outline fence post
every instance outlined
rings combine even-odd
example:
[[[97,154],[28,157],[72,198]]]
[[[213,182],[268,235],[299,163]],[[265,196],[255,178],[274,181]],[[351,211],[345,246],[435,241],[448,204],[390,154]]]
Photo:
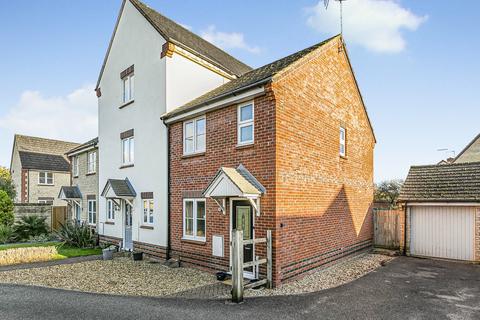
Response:
[[[239,230],[233,230],[232,233],[232,289],[232,302],[239,303],[243,301],[243,293],[244,289],[243,278],[243,231]]]
[[[267,230],[266,241],[267,239],[267,286],[268,290],[273,288],[273,284],[272,265],[273,264],[272,257],[272,232],[271,230]]]

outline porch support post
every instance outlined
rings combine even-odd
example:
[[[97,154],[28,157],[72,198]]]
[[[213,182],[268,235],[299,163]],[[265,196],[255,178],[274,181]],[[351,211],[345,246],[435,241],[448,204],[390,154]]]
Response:
[[[272,257],[272,232],[271,230],[267,230],[266,241],[267,239],[267,288],[272,290],[273,286],[273,281],[272,268],[273,264]]]
[[[232,245],[232,301],[235,303],[239,303],[243,302],[243,293],[244,289],[243,278],[243,231],[238,230],[232,230],[232,237],[233,240]]]

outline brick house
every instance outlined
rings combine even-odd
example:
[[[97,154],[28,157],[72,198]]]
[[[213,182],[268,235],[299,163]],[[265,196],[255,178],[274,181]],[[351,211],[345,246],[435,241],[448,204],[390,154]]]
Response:
[[[480,134],[478,134],[460,153],[456,156],[452,162],[454,163],[458,163],[479,162],[480,160]]]
[[[17,193],[15,200],[16,203],[45,203],[57,206],[65,206],[65,202],[57,199],[61,186],[70,184],[70,164],[68,159],[65,154],[69,150],[80,145],[76,143],[15,134],[11,158],[10,171]]]
[[[75,221],[87,223],[91,227],[96,228],[98,221],[98,190],[99,186],[98,175],[98,138],[95,138],[83,144],[68,151],[66,154],[70,161],[71,165],[71,184],[66,185],[61,188],[58,198],[68,203],[68,210],[67,217]]]
[[[216,271],[230,271],[230,236],[232,229],[242,229],[246,238],[265,237],[266,230],[273,230],[273,274],[275,285],[299,276],[314,269],[372,246],[373,156],[375,137],[341,37],[337,36],[323,42],[247,73],[165,114],[162,118],[169,128],[170,255],[185,264]],[[263,253],[261,248],[246,246],[244,254],[246,262]],[[245,275],[252,278],[258,277],[259,270],[249,269]]]

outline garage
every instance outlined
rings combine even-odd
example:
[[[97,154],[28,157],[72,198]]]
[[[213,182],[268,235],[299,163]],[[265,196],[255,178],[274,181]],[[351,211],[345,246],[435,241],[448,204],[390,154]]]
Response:
[[[410,251],[411,255],[443,258],[459,260],[466,260],[470,261],[474,260],[475,237],[474,233],[475,229],[475,207],[449,206],[410,206],[411,234]]]
[[[414,256],[431,257],[467,261],[480,261],[480,163],[467,163],[463,164],[455,164],[420,166],[412,166],[400,193],[399,201],[406,209],[405,226],[406,254]]]

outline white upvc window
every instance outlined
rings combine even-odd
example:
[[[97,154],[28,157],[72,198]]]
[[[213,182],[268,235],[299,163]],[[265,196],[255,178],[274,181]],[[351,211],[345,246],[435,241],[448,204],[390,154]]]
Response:
[[[44,185],[53,185],[54,183],[53,173],[51,172],[39,172],[39,184]]]
[[[123,104],[131,101],[134,100],[134,74],[129,74],[131,75],[125,76],[122,80],[123,100]]]
[[[184,154],[191,154],[205,152],[206,146],[206,120],[205,115],[201,117],[190,120],[184,122],[184,128],[183,133],[184,139],[183,143],[184,147]]]
[[[345,157],[346,155],[346,130],[344,127],[340,127],[340,147],[339,152],[340,156]]]
[[[111,221],[115,220],[115,216],[116,206],[113,200],[109,199],[107,201],[107,215],[106,219],[107,221]]]
[[[242,104],[238,106],[238,122],[237,131],[238,141],[238,145],[243,145],[250,144],[254,143],[254,104],[252,100],[250,102]]]
[[[200,241],[206,241],[206,204],[205,199],[184,199],[183,204],[183,238],[186,239]]]
[[[96,173],[96,164],[97,152],[95,151],[91,151],[93,152],[89,152],[87,156],[87,174]]]
[[[123,139],[122,140],[122,164],[125,165],[133,164],[134,162],[134,136]]]
[[[40,204],[46,204],[53,205],[54,199],[52,198],[46,198],[42,199],[39,199],[38,202]]]
[[[152,199],[143,199],[143,223],[146,224],[153,224],[154,222],[154,200]]]
[[[72,172],[74,177],[78,177],[79,175],[79,161],[78,156],[74,156],[72,159]]]
[[[88,223],[91,225],[95,225],[97,220],[97,204],[96,200],[88,200]]]

